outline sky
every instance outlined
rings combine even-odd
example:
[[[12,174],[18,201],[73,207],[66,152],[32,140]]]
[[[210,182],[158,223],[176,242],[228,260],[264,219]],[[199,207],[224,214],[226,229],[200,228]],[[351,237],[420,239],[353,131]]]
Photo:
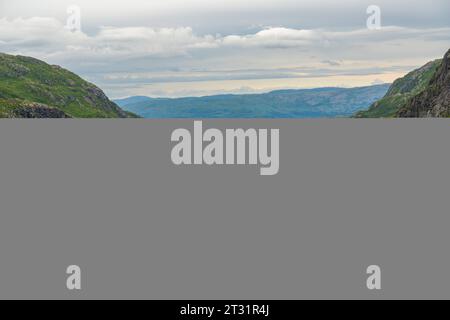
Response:
[[[389,83],[431,60],[442,57],[450,47],[450,0],[263,0],[73,0],[0,0],[0,52],[32,56],[52,64],[58,64],[97,84],[111,99],[137,95],[160,97],[198,96],[227,93],[257,93],[279,89],[325,87],[333,86],[350,87]],[[371,30],[367,26],[369,5],[377,5],[381,11],[381,28]],[[74,30],[73,12],[67,9],[74,5],[80,9],[80,30]]]

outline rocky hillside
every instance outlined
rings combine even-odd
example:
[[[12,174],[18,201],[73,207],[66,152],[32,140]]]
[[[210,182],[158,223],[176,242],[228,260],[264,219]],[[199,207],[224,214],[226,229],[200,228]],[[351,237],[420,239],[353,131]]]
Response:
[[[8,55],[0,53],[0,118],[72,118],[120,118],[137,117],[132,114],[123,110],[107,98],[103,91],[94,85],[85,81],[73,73],[58,66],[50,65],[42,61],[29,57]]]
[[[441,65],[442,60],[437,60],[430,62],[418,69],[411,72],[404,77],[399,79],[394,82],[384,97],[373,104],[368,110],[364,111],[358,112],[355,117],[360,118],[381,118],[398,117],[400,112],[406,105],[410,99],[427,89],[431,80]]]
[[[399,117],[411,117],[415,118],[422,117],[450,117],[450,49],[444,57],[437,70],[433,75],[426,88],[418,94],[411,98],[400,110],[397,115]]]
[[[46,105],[32,102],[27,102],[19,100],[13,99],[6,100],[0,100],[0,118],[72,118],[64,112],[56,108],[50,107]]]

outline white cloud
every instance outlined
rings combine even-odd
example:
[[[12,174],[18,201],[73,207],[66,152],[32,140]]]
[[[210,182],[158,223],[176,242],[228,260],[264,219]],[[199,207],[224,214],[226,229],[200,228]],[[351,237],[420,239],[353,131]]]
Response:
[[[80,32],[72,32],[65,28],[61,22],[52,18],[33,17],[28,19],[18,18],[12,20],[4,18],[0,19],[0,38],[2,42],[2,49],[13,51],[33,50],[40,52],[49,53],[53,56],[57,54],[69,56],[83,54],[104,55],[99,58],[111,57],[164,56],[182,55],[187,54],[190,50],[222,48],[224,47],[297,48],[327,47],[331,44],[358,45],[378,42],[401,41],[419,38],[425,40],[441,39],[446,40],[450,39],[450,28],[427,29],[423,30],[397,27],[386,27],[379,31],[374,31],[366,29],[343,31],[311,30],[301,30],[277,27],[267,28],[253,34],[220,36],[206,35],[200,36],[195,34],[192,28],[188,27],[170,28],[130,27],[101,27],[95,35],[89,36]]]
[[[225,45],[246,46],[276,48],[296,47],[308,45],[314,42],[323,42],[326,40],[323,32],[316,30],[300,30],[278,27],[273,28],[268,28],[253,34],[241,36],[233,35],[227,36],[220,41]]]
[[[61,20],[47,17],[0,18],[0,51],[15,54],[29,55],[66,67],[99,84],[114,96],[119,96],[134,83],[138,85],[164,83],[168,86],[167,91],[174,91],[174,84],[198,82],[200,87],[206,81],[236,81],[235,91],[255,80],[286,79],[324,77],[335,75],[367,75],[387,81],[380,74],[401,70],[407,71],[412,65],[419,65],[444,53],[450,42],[450,27],[417,29],[391,26],[378,31],[363,29],[330,30],[326,29],[300,29],[281,27],[268,27],[255,32],[225,35],[197,34],[191,27],[155,28],[144,26],[131,26],[125,27],[101,26],[93,33],[70,32]],[[291,86],[293,81],[284,81]]]
[[[70,32],[58,19],[34,17],[28,19],[18,18],[11,20],[4,18],[0,19],[0,38],[2,42],[0,49],[12,52],[23,52],[28,50],[31,52],[49,54],[53,56],[73,56],[80,57],[80,54],[85,57],[105,59],[106,58],[118,58],[153,55],[169,56],[183,54],[190,48],[204,48],[215,44],[215,39],[211,36],[197,37],[190,28],[161,28],[157,29],[144,27],[128,27],[124,28],[102,27],[96,35],[89,36],[81,32]]]

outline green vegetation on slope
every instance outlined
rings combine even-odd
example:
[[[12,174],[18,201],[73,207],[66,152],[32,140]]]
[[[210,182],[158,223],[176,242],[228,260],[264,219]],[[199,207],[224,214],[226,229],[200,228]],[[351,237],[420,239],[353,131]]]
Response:
[[[399,79],[394,82],[385,96],[380,100],[376,102],[366,111],[360,111],[354,116],[357,118],[389,118],[396,117],[399,110],[403,108],[410,99],[425,90],[429,84],[431,79],[438,69],[442,62],[442,60],[437,60],[430,62],[418,69],[411,72],[404,77]]]
[[[442,62],[425,89],[410,99],[406,105],[398,112],[397,116],[404,118],[420,118],[424,117],[441,118],[450,118],[450,50],[448,50],[444,57]]]
[[[42,61],[29,57],[8,55],[0,53],[0,117],[21,117],[21,114],[34,114],[36,110],[48,109],[52,111],[59,110],[61,116],[79,118],[125,118],[135,116],[130,113],[124,111],[108,99],[104,93],[96,86],[85,81],[75,74],[58,66],[50,65]],[[34,109],[30,112],[14,112],[18,107],[22,110],[29,108]],[[47,112],[43,112],[44,117]]]

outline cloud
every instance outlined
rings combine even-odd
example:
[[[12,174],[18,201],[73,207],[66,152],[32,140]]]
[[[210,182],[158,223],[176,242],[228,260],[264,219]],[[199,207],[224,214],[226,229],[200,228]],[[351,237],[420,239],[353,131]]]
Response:
[[[191,28],[167,28],[129,27],[122,28],[106,27],[101,27],[97,34],[89,36],[81,32],[70,32],[58,19],[34,17],[28,19],[18,18],[11,20],[4,18],[0,19],[0,34],[1,44],[0,49],[9,52],[34,52],[44,54],[48,54],[53,57],[88,57],[93,59],[126,58],[141,56],[159,56],[163,57],[186,54],[189,49],[209,48],[217,46],[216,40],[211,36],[196,37]]]
[[[450,42],[450,27],[420,29],[391,26],[376,31],[365,29],[328,30],[324,29],[299,29],[283,27],[267,27],[257,31],[240,34],[217,35],[196,33],[192,27],[156,28],[144,26],[129,26],[125,27],[101,26],[94,33],[70,32],[59,19],[45,17],[0,18],[0,51],[15,54],[30,55],[53,64],[60,64],[99,84],[114,96],[119,96],[132,85],[157,84],[188,83],[199,82],[199,86],[208,81],[236,81],[235,91],[246,85],[243,81],[277,79],[280,83],[286,79],[298,79],[340,76],[367,76],[382,78],[379,74],[407,72],[413,66],[418,66],[428,60],[442,55]],[[291,86],[294,81],[284,81]]]
[[[310,45],[312,43],[323,42],[327,39],[323,32],[316,30],[301,30],[276,27],[274,28],[268,28],[253,34],[241,36],[233,35],[227,36],[220,40],[223,45],[227,45],[245,47],[249,46],[254,47],[279,48],[297,47]]]
[[[330,66],[340,66],[341,64],[339,62],[330,60],[322,60],[324,61],[320,61],[324,64],[326,64]]]
[[[267,28],[253,34],[241,35],[196,35],[191,27],[165,28],[135,27],[101,27],[97,33],[90,36],[80,32],[71,32],[59,21],[53,18],[34,17],[29,19],[19,18],[10,20],[5,18],[0,19],[0,29],[1,49],[11,51],[21,51],[28,50],[48,53],[52,56],[60,55],[71,56],[88,55],[97,56],[101,59],[112,57],[122,58],[126,57],[151,56],[168,57],[172,56],[185,55],[194,50],[204,50],[234,47],[241,48],[301,48],[310,49],[316,47],[329,47],[333,45],[359,45],[379,42],[400,41],[420,38],[425,41],[442,41],[450,39],[450,28],[427,29],[423,30],[397,27],[385,27],[380,32],[366,29],[343,31],[338,31],[295,29],[276,27]],[[321,62],[335,66],[340,65],[336,62],[328,59]]]
[[[416,0],[323,0],[319,1],[305,0],[248,0],[244,1],[234,0],[219,1],[203,0],[90,0],[41,0],[37,1],[23,0],[0,0],[0,11],[2,15],[10,17],[53,16],[62,21],[66,19],[66,7],[75,3],[82,8],[83,16],[83,26],[89,34],[97,29],[101,25],[110,25],[121,27],[132,25],[161,27],[186,25],[194,27],[197,32],[213,34],[219,33],[226,34],[238,34],[250,26],[289,26],[296,29],[316,29],[320,28],[329,29],[342,28],[357,29],[365,26],[367,14],[366,9],[369,5],[376,4],[382,8],[382,17],[384,25],[399,25],[424,29],[448,25],[448,16],[450,5],[449,0],[434,0],[430,1]]]

